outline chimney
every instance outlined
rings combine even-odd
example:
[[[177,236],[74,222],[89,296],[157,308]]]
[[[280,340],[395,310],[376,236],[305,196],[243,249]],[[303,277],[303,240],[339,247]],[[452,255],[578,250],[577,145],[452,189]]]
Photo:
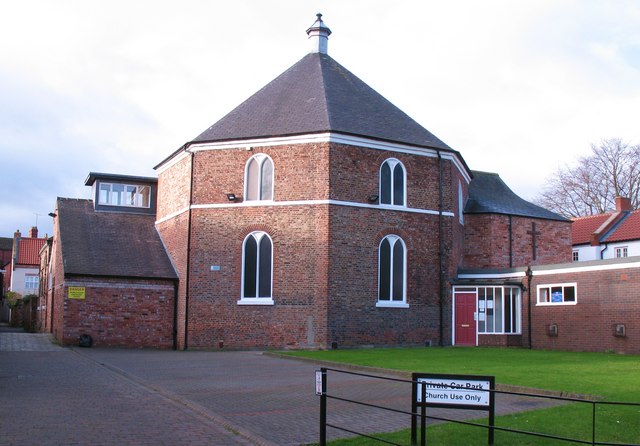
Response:
[[[22,236],[20,231],[18,230],[17,229],[14,233],[14,240],[19,239],[17,238],[21,238],[21,236]]]
[[[310,53],[316,53],[327,54],[328,46],[328,37],[331,33],[331,30],[326,26],[322,20],[322,14],[318,13],[316,21],[314,23],[306,32],[311,43]]]
[[[631,211],[632,209],[631,202],[630,198],[617,196],[615,199],[616,207],[616,211],[620,212],[623,211]]]
[[[37,238],[38,234],[38,230],[37,227],[33,226],[29,231],[29,237],[32,238]]]

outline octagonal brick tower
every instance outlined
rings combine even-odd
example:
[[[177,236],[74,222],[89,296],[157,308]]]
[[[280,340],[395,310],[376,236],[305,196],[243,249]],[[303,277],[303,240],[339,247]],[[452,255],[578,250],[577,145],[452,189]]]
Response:
[[[159,175],[158,212],[156,225],[180,275],[178,311],[178,336],[180,348],[319,348],[366,345],[410,345],[441,342],[450,329],[451,312],[446,281],[457,269],[461,256],[462,225],[461,205],[466,197],[471,174],[461,156],[328,55],[327,42],[331,32],[320,15],[307,31],[312,51],[217,122],[156,166]]]

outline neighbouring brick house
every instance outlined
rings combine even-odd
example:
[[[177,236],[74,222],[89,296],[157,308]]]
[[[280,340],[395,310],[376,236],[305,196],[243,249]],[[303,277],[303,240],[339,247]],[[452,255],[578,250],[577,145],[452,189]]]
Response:
[[[13,239],[9,237],[0,237],[0,322],[6,322],[9,318],[9,309],[4,300],[4,294],[8,289],[10,281],[10,274],[11,262],[13,247]]]
[[[32,227],[29,231],[28,236],[23,236],[20,231],[15,231],[13,239],[13,248],[8,280],[9,284],[9,290],[16,292],[23,296],[30,294],[37,294],[39,281],[39,251],[46,242],[46,238],[38,238],[38,227]]]
[[[632,210],[631,199],[624,197],[616,197],[616,208],[615,212],[594,215],[574,219],[572,225],[573,261],[582,261],[640,256],[640,210]]]
[[[91,173],[85,184],[93,187],[93,200],[58,198],[54,218],[54,236],[41,252],[41,273],[46,281],[41,290],[41,329],[52,333],[61,344],[76,344],[81,335],[91,335],[95,345],[139,347],[172,348],[175,342],[175,294],[177,277],[154,225],[157,188],[157,180],[153,178]]]
[[[328,29],[319,17],[308,31],[313,50],[246,101],[157,165],[158,179],[92,173],[86,183],[94,188],[94,200],[59,199],[53,241],[42,253],[52,261],[42,264],[43,276],[50,267],[51,326],[58,338],[70,343],[85,332],[104,345],[118,345],[190,348],[323,348],[374,345],[510,345],[589,350],[585,344],[570,339],[583,334],[577,327],[565,327],[565,322],[586,320],[608,327],[622,325],[629,334],[637,321],[604,312],[596,322],[587,313],[603,303],[588,271],[566,269],[571,259],[571,221],[519,198],[493,173],[471,171],[459,152],[448,146],[327,55]],[[137,187],[148,185],[148,207],[112,201],[131,186],[131,202],[145,200]],[[624,350],[638,348],[632,339],[623,344],[603,340],[590,347]],[[615,283],[621,276],[604,266],[601,277],[616,293],[625,288]],[[637,286],[635,265],[622,267],[630,285]],[[85,299],[72,299],[76,290],[82,287]],[[550,335],[554,322],[559,327],[553,340]]]
[[[38,294],[39,278],[39,252],[46,239],[38,237],[38,227],[32,227],[26,237],[19,230],[15,231],[11,244],[11,252],[9,261],[5,263],[3,270],[3,292],[10,291],[17,293],[22,297]],[[9,320],[14,325],[21,325],[25,323],[30,329],[34,321],[30,309],[30,305],[23,310],[21,305],[14,311],[10,309],[7,302],[3,300],[0,315],[2,321]],[[6,250],[3,250],[3,260],[6,259]]]

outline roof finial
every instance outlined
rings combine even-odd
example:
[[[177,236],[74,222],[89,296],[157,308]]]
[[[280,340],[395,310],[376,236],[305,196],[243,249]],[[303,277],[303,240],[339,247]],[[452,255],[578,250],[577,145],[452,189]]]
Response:
[[[318,53],[327,54],[328,44],[328,37],[331,33],[331,30],[326,26],[322,20],[322,15],[323,14],[319,13],[315,16],[318,17],[311,27],[306,31],[312,44],[310,52],[314,53]]]

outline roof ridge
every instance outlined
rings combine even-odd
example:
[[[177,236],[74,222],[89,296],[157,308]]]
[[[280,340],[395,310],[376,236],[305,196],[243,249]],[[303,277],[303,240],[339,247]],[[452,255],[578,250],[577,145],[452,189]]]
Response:
[[[591,219],[596,218],[607,217],[611,216],[614,212],[610,212],[608,213],[594,214],[590,215],[574,217],[571,218],[573,221]]]
[[[627,219],[631,216],[632,212],[628,211],[621,211],[616,213],[616,216],[619,217],[616,221],[612,222],[611,227],[607,229],[603,235],[600,240],[601,242],[605,242],[615,234],[615,233]]]
[[[331,111],[328,102],[327,84],[326,81],[327,77],[322,59],[324,56],[332,60],[337,63],[337,61],[327,54],[322,54],[318,53],[318,60],[320,73],[322,80],[322,84],[323,102],[326,114],[326,117],[329,129],[331,129],[333,124]]]

